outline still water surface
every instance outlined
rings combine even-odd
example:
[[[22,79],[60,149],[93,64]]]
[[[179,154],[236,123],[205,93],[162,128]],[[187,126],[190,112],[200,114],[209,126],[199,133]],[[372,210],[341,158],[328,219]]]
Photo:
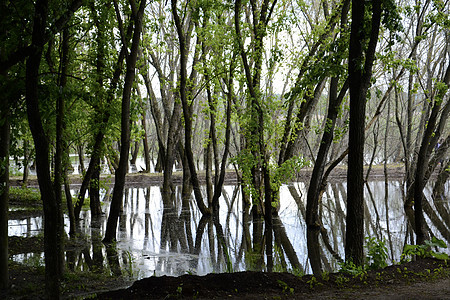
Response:
[[[99,268],[115,273],[117,269],[112,264],[117,263],[135,279],[151,276],[194,274],[202,275],[214,272],[241,271],[255,268],[255,262],[260,257],[254,249],[255,231],[263,225],[261,220],[252,220],[251,214],[244,215],[244,210],[241,199],[241,189],[235,185],[228,185],[223,187],[223,195],[220,200],[220,227],[214,226],[212,221],[201,219],[201,215],[193,199],[186,203],[181,202],[181,187],[177,187],[176,196],[172,203],[163,203],[160,187],[134,188],[126,189],[122,214],[119,221],[117,251],[112,254],[100,243],[105,231],[111,190],[103,190],[103,210],[106,214],[99,220],[92,220],[89,211],[82,211],[80,229],[88,244],[85,249],[67,253],[67,260],[73,268],[84,270]],[[372,181],[365,186],[365,234],[386,242],[390,262],[399,261],[404,244],[411,243],[411,232],[404,212],[400,181],[390,181],[387,186],[388,198],[385,197],[385,183],[381,181]],[[276,243],[274,250],[275,270],[298,269],[306,274],[311,272],[307,257],[306,230],[304,214],[306,203],[306,186],[301,182],[282,186],[280,193],[279,218],[274,224],[274,239]],[[325,269],[335,271],[339,269],[337,258],[344,258],[345,214],[346,183],[331,183],[328,187],[322,201],[322,222],[327,231],[329,241],[328,246],[322,242],[322,250]],[[435,204],[431,199],[431,189],[427,188],[425,192],[432,211],[424,215],[433,233],[439,238],[450,244],[448,233],[450,229],[450,220],[444,216],[450,211],[448,192],[450,184],[446,184],[444,195]],[[43,217],[35,217],[9,221],[9,236],[31,236],[43,233]],[[16,261],[39,263],[43,261],[43,253],[27,253],[13,256]],[[219,238],[223,234],[227,251],[223,251],[224,242]],[[68,220],[65,216],[66,231],[70,230]],[[231,262],[231,267],[226,265],[227,257]],[[450,253],[449,249],[439,249],[443,252]]]

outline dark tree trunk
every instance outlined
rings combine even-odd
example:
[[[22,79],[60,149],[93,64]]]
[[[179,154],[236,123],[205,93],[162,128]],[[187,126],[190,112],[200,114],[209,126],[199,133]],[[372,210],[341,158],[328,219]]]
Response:
[[[8,210],[9,188],[9,152],[10,136],[9,113],[8,99],[2,97],[2,101],[0,104],[0,140],[2,141],[0,144],[0,246],[0,290],[8,288],[9,284],[8,259]]]
[[[90,206],[91,214],[94,218],[95,217],[101,216],[102,212],[101,210],[100,195],[100,187],[99,189],[100,181],[100,168],[101,166],[100,157],[97,156],[90,159],[95,159],[95,161],[91,163],[95,164],[94,165],[94,169],[90,182],[89,192],[90,200]]]
[[[39,108],[38,87],[38,73],[41,60],[42,50],[38,45],[42,45],[43,41],[46,24],[48,8],[48,1],[43,0],[36,3],[32,37],[32,44],[36,46],[35,50],[29,57],[26,64],[26,99],[28,120],[31,132],[33,136],[36,152],[36,168],[38,180],[44,211],[44,242],[45,264],[46,292],[46,296],[51,299],[58,299],[60,296],[60,282],[63,266],[63,228],[61,203],[57,202],[50,173],[49,148],[48,140],[45,134],[43,127]]]
[[[419,245],[424,243],[426,238],[424,229],[425,225],[425,221],[423,215],[423,190],[428,179],[426,177],[426,170],[428,167],[431,153],[443,129],[438,126],[438,115],[441,110],[441,104],[449,87],[450,79],[450,64],[449,64],[442,82],[448,87],[445,90],[441,89],[436,96],[430,117],[426,123],[426,126],[417,159],[416,170],[414,184],[414,214],[416,237],[416,244]],[[450,108],[450,100],[442,111],[441,120],[443,119],[445,125]]]
[[[30,154],[30,149],[28,140],[24,140],[23,142],[24,144],[23,146],[24,150],[23,169],[22,185],[23,183],[24,187],[27,183],[28,178],[29,174],[29,170]]]
[[[348,82],[345,83],[338,98],[337,92],[339,77],[335,77],[331,79],[330,88],[329,104],[328,109],[326,127],[323,134],[316,160],[311,177],[307,195],[306,215],[307,233],[307,238],[308,254],[313,272],[316,275],[320,275],[322,271],[320,256],[320,247],[318,238],[321,227],[321,222],[318,215],[319,203],[322,188],[321,185],[323,175],[326,162],[327,154],[333,140],[333,134],[339,109],[345,94],[348,87]]]
[[[74,236],[76,232],[75,219],[72,200],[69,183],[67,177],[67,170],[70,163],[69,153],[66,139],[64,138],[66,129],[65,114],[65,94],[60,94],[57,101],[57,129],[56,138],[57,142],[56,146],[55,163],[55,178],[54,182],[57,201],[62,203],[61,178],[64,184],[64,189],[68,211],[69,221],[70,227],[69,232],[70,236]],[[63,29],[61,72],[59,84],[63,93],[67,82],[67,77],[69,62],[69,36],[70,36],[68,28]]]
[[[150,172],[150,157],[148,141],[148,137],[146,121],[146,113],[144,112],[142,116],[142,126],[144,130],[143,144],[144,152],[145,168],[146,166],[145,172],[148,173]]]
[[[182,106],[185,125],[185,151],[187,160],[189,167],[195,198],[200,211],[204,215],[210,215],[211,213],[210,209],[205,205],[201,191],[197,173],[195,166],[192,149],[192,116],[191,109],[188,103],[188,97],[187,88],[188,90],[187,81],[188,80],[187,73],[187,44],[185,34],[183,31],[183,27],[178,12],[176,0],[171,0],[172,12],[174,19],[178,37],[178,40],[180,44],[180,71],[179,92]]]
[[[109,112],[106,112],[103,117],[102,123],[104,124],[95,136],[94,144],[91,159],[87,170],[84,175],[77,201],[74,209],[75,219],[79,221],[79,217],[84,201],[85,194],[92,176],[94,174],[96,166],[95,162],[100,160],[102,154],[101,147],[103,142],[104,136],[104,128],[108,122],[110,116]],[[114,96],[115,91],[122,72],[123,61],[125,57],[125,48],[126,47],[122,46],[115,68],[113,78],[111,82],[110,88],[107,101],[109,103],[111,102]],[[80,160],[82,159],[80,156]]]
[[[92,16],[93,16],[93,21],[97,30],[96,41],[96,68],[95,72],[96,82],[98,85],[96,89],[94,89],[95,95],[99,102],[108,101],[108,99],[103,99],[105,94],[104,92],[104,78],[105,60],[106,50],[105,39],[106,33],[105,24],[106,20],[105,18],[106,12],[102,10],[97,11],[98,9],[93,1],[89,3]],[[98,154],[101,150],[97,148],[93,150],[96,154],[91,157],[90,164],[93,164],[93,170],[89,185],[90,207],[92,217],[96,218],[101,215],[100,194],[99,190],[100,178],[100,169],[101,165],[100,160],[100,155]],[[97,118],[101,120],[102,113],[96,106],[95,109]],[[101,143],[96,145],[101,147]],[[101,132],[102,128],[98,130]]]
[[[77,145],[78,158],[79,162],[79,173],[82,175],[84,175],[85,171],[84,160],[84,152],[83,145]]]
[[[133,145],[132,150],[130,162],[131,165],[135,165],[136,164],[137,156],[138,158],[139,146],[140,145],[139,141],[137,141],[134,143],[134,147]]]
[[[306,215],[307,233],[307,241],[308,255],[313,272],[316,276],[322,274],[322,268],[320,251],[319,236],[322,227],[319,215],[319,204],[323,191],[323,176],[329,150],[333,141],[334,131],[339,110],[345,95],[348,89],[349,85],[348,79],[345,81],[338,96],[339,75],[331,79],[330,84],[329,101],[324,133],[323,134],[311,177],[307,195]],[[348,12],[350,8],[350,1],[348,0],[343,3],[341,14],[341,30],[345,31],[347,27]],[[286,155],[290,152],[287,148]]]
[[[116,238],[117,222],[122,206],[123,193],[128,165],[128,161],[130,145],[130,105],[132,85],[134,81],[136,64],[142,26],[144,12],[146,0],[141,0],[139,10],[134,17],[134,30],[131,48],[129,56],[127,58],[127,68],[124,87],[123,91],[122,104],[121,133],[121,145],[119,167],[115,174],[115,182],[109,217],[108,218],[106,230],[105,234],[104,243],[112,243]]]
[[[60,93],[58,96],[56,104],[56,147],[54,158],[55,163],[54,170],[54,185],[56,201],[59,203],[62,203],[62,193],[61,189],[63,178],[62,169],[63,171],[63,162],[64,142],[65,112],[65,104],[64,89],[66,85],[67,81],[67,75],[68,53],[69,49],[68,42],[68,36],[66,30],[63,35],[62,47],[61,68],[60,66],[61,74],[59,80]]]
[[[358,266],[362,265],[364,261],[363,245],[364,241],[364,186],[363,167],[364,139],[366,96],[370,83],[375,52],[379,31],[381,16],[381,0],[376,0],[372,1],[372,25],[369,43],[365,55],[363,53],[362,44],[366,38],[361,29],[364,23],[365,5],[364,1],[352,0],[352,19],[349,52],[349,61],[348,66],[350,90],[350,112],[349,135],[348,174],[347,175],[347,205],[346,234],[345,257],[346,261],[351,261]],[[364,68],[361,67],[363,59],[365,56]]]

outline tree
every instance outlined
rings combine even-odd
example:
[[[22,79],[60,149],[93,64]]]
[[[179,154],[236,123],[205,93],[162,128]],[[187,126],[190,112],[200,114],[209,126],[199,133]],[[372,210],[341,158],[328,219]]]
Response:
[[[266,224],[265,230],[266,236],[266,252],[268,259],[268,270],[272,271],[273,264],[272,257],[272,210],[273,192],[271,184],[271,179],[269,167],[269,156],[266,150],[266,144],[264,134],[265,119],[268,112],[264,108],[263,99],[260,88],[260,84],[262,69],[264,45],[263,41],[269,21],[271,18],[277,1],[264,1],[259,8],[255,1],[251,1],[251,11],[253,16],[252,33],[254,37],[252,44],[253,51],[252,56],[252,69],[242,39],[240,21],[241,16],[242,2],[238,0],[235,4],[235,26],[237,43],[243,66],[248,94],[248,105],[246,109],[250,118],[246,135],[246,150],[251,157],[251,165],[246,167],[251,170],[252,185],[254,200],[257,203],[264,203],[264,216]]]
[[[42,47],[45,43],[45,29],[47,25],[48,7],[48,1],[42,0],[36,2],[32,38],[32,52],[29,56],[26,63],[26,98],[28,119],[34,142],[36,151],[36,167],[40,192],[43,201],[44,213],[44,243],[45,261],[46,293],[49,298],[58,299],[60,295],[60,281],[63,271],[64,266],[63,255],[63,223],[61,203],[57,201],[50,173],[49,148],[48,138],[44,131],[39,105],[40,101],[38,92],[39,68],[41,63],[42,51]]]
[[[133,0],[131,2],[132,12],[132,16],[134,23],[134,29],[130,52],[127,56],[126,61],[126,69],[125,80],[122,98],[121,136],[121,146],[119,166],[115,174],[115,182],[109,217],[103,242],[107,244],[113,242],[116,238],[117,222],[122,204],[123,192],[125,181],[125,177],[128,167],[128,160],[130,145],[130,106],[132,86],[135,78],[135,70],[142,27],[144,12],[146,4],[146,0],[141,0],[138,11],[135,12],[136,4]],[[122,42],[126,45],[125,33],[123,28],[119,28],[122,36]],[[121,19],[118,11],[117,11],[119,20]]]
[[[348,88],[348,79],[343,83],[339,95],[338,93],[340,74],[335,74],[330,80],[328,108],[324,130],[315,162],[308,189],[306,210],[307,238],[308,255],[314,275],[320,275],[322,271],[321,262],[320,247],[318,237],[322,227],[318,212],[319,208],[319,202],[323,193],[322,182],[325,165],[327,161],[328,152],[333,141],[335,127],[338,114]],[[347,27],[347,17],[350,6],[350,1],[346,1],[342,4],[341,15],[340,38],[336,37],[339,46],[336,52],[331,54],[337,56],[335,68],[339,69],[339,65],[343,59],[346,53],[344,48],[346,44],[347,37],[344,33]]]
[[[417,236],[416,244],[420,245],[425,242],[425,232],[424,227],[425,223],[423,215],[423,190],[427,181],[425,174],[426,174],[430,159],[431,153],[438,141],[442,132],[444,124],[446,124],[448,116],[450,113],[450,102],[449,100],[443,108],[440,120],[438,119],[438,115],[441,110],[441,105],[443,104],[444,98],[450,86],[450,63],[448,65],[442,81],[437,83],[436,94],[430,97],[433,104],[430,116],[426,124],[417,160],[414,184],[414,215],[416,236]]]
[[[53,36],[55,34],[61,31],[74,14],[83,4],[83,0],[74,0],[65,7],[60,16],[54,19],[55,20],[53,24],[49,24],[50,30],[46,31],[42,33],[43,35],[38,44],[32,44],[24,46],[19,43],[22,40],[18,39],[12,42],[17,43],[16,47],[12,47],[13,50],[7,51],[7,55],[3,56],[0,60],[0,74],[3,74],[9,70],[13,66],[19,63],[24,61],[32,54],[34,54],[35,48],[42,48]],[[18,36],[13,36],[16,38]]]
[[[8,261],[9,257],[8,252],[8,212],[9,190],[9,146],[10,136],[9,113],[8,99],[3,99],[3,96],[0,105],[0,138],[2,142],[0,146],[0,243],[2,246],[0,249],[0,290],[8,288],[9,282]]]
[[[351,261],[358,266],[362,265],[364,261],[363,245],[364,241],[364,212],[363,207],[364,199],[363,186],[364,188],[363,166],[364,144],[365,135],[364,133],[366,98],[372,74],[372,68],[375,57],[375,52],[378,39],[381,17],[381,0],[374,0],[370,5],[366,5],[363,1],[352,0],[352,19],[349,52],[348,73],[349,73],[350,103],[349,148],[347,182],[347,203],[346,236],[345,253],[346,261]],[[363,28],[366,26],[365,21],[365,12],[368,8],[371,16],[370,36],[366,37]],[[365,50],[363,45],[364,41],[369,38],[368,44]]]

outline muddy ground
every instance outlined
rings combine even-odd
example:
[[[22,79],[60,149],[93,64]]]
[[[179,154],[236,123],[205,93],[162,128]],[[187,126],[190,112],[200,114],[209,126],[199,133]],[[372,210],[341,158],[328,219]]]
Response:
[[[217,274],[209,274],[205,276],[185,275],[178,277],[171,277],[167,276],[146,278],[132,283],[125,277],[116,277],[100,275],[93,273],[69,273],[63,283],[63,299],[223,299],[450,299],[450,267],[448,263],[431,259],[424,259],[404,264],[391,266],[381,270],[372,271],[356,276],[339,273],[329,273],[317,278],[310,275],[300,277],[289,273],[245,272]],[[13,263],[10,267],[11,287],[8,291],[0,291],[0,299],[44,299],[44,288],[45,284],[43,268],[27,267]]]
[[[161,173],[134,173],[126,175],[126,186],[140,187],[155,186],[162,185],[163,181],[163,177]],[[400,164],[389,165],[386,171],[389,180],[400,180],[404,179],[404,166]],[[371,168],[365,167],[365,177],[367,172],[369,172],[369,180],[385,180],[385,175],[383,165],[376,165]],[[330,174],[328,180],[330,182],[341,182],[346,180],[347,174],[347,169],[344,167],[336,167]],[[312,168],[304,168],[298,172],[298,174],[292,178],[292,181],[305,182],[309,182],[310,177],[312,172]],[[225,178],[225,184],[236,184],[238,181],[238,176],[234,170],[227,170]],[[82,181],[81,177],[78,175],[71,175],[69,179],[71,186],[75,187],[80,185]],[[182,172],[173,172],[173,182],[175,185],[182,184]],[[102,179],[103,183],[113,185],[114,183],[114,175],[102,175]],[[36,176],[30,176],[27,182],[27,187],[37,187],[38,185]],[[22,186],[22,181],[20,177],[12,177],[10,181],[11,186]],[[205,175],[201,170],[198,175],[201,184],[205,184]]]
[[[397,266],[391,266],[381,270],[371,271],[359,276],[354,276],[337,273],[327,274],[318,278],[309,275],[301,277],[288,273],[244,272],[225,274],[210,274],[203,276],[184,275],[180,277],[151,277],[135,282],[130,288],[98,294],[96,299],[167,299],[171,298],[218,299],[450,299],[450,268],[447,264],[430,259],[426,259]]]

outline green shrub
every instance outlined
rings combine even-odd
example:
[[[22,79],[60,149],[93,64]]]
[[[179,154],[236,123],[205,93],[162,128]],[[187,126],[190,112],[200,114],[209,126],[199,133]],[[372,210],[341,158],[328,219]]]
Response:
[[[375,238],[366,237],[366,244],[365,246],[367,250],[366,263],[369,269],[374,270],[385,268],[388,264],[387,265],[388,254],[388,250],[386,246],[384,241],[380,241]]]
[[[436,238],[437,237],[432,237],[432,239],[425,241],[425,243],[421,245],[405,245],[403,252],[401,256],[401,263],[410,261],[412,257],[417,256],[422,258],[431,257],[442,260],[449,260],[449,255],[445,253],[436,252],[432,250],[433,247],[440,248],[448,248],[444,241]]]
[[[37,190],[32,188],[20,187],[10,187],[9,193],[9,197],[10,201],[14,201],[32,204],[39,203],[41,199],[40,194],[41,193]]]

